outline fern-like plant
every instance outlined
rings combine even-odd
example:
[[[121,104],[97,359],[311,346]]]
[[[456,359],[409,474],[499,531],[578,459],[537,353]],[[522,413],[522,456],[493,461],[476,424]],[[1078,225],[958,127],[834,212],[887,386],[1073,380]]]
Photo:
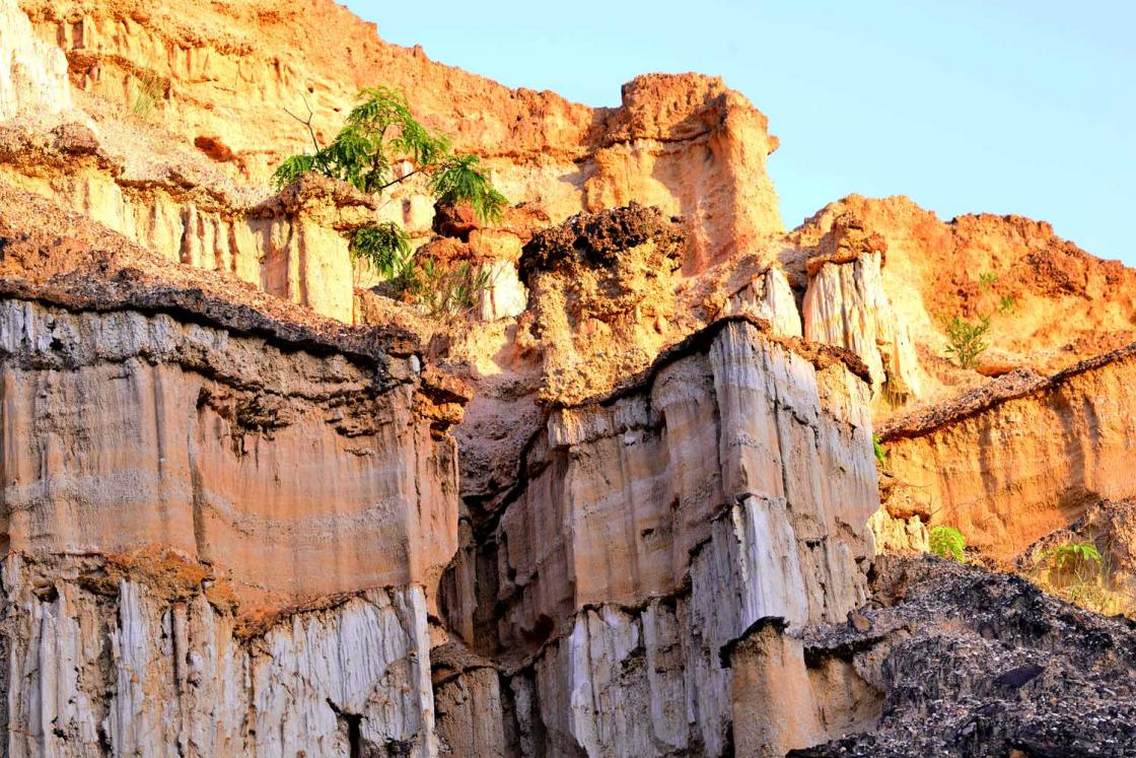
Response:
[[[393,222],[383,222],[362,227],[352,232],[349,249],[354,258],[364,262],[386,279],[393,279],[399,276],[403,270],[412,264],[413,255],[409,237],[401,227]]]
[[[961,531],[956,528],[947,526],[936,526],[929,533],[929,547],[931,552],[939,557],[950,558],[959,562],[964,562],[965,538]]]
[[[957,315],[946,324],[946,328],[948,343],[946,350],[948,354],[953,356],[961,368],[970,369],[976,366],[979,358],[989,346],[985,338],[990,326],[990,320],[989,316],[982,316],[977,323],[970,322]]]
[[[416,175],[424,175],[429,190],[436,200],[449,204],[468,203],[478,218],[487,222],[499,220],[507,201],[483,173],[477,156],[454,153],[447,137],[433,134],[415,119],[403,94],[388,87],[379,86],[361,90],[357,104],[348,115],[342,128],[326,146],[321,144],[312,125],[311,112],[306,120],[293,116],[307,127],[312,140],[313,153],[289,156],[273,173],[273,184],[280,190],[306,173],[313,172],[346,182],[363,192],[379,195]],[[423,297],[437,298],[438,294],[415,286],[414,260],[408,234],[394,221],[363,226],[351,233],[350,250],[355,260],[369,266],[385,278],[394,280],[402,290],[420,292]],[[413,167],[408,171],[395,171],[405,161]]]

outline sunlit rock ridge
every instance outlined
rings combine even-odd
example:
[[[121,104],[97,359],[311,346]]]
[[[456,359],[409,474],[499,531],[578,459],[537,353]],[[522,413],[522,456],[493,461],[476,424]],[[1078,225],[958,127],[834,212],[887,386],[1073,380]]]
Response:
[[[0,0],[0,722],[5,756],[415,756],[1136,755],[1136,629],[1119,615],[1136,609],[1133,353],[1136,334],[1136,273],[1057,238],[1046,222],[978,214],[944,221],[902,197],[838,199],[786,231],[765,163],[779,145],[761,111],[715,76],[647,73],[623,85],[618,108],[587,108],[552,93],[510,88],[383,41],[374,28],[328,0],[183,2]],[[492,224],[435,203],[420,176],[379,197],[313,174],[277,191],[269,179],[281,160],[333,136],[362,87],[383,84],[405,93],[415,117],[478,158],[509,204]],[[431,313],[351,258],[350,232],[376,220],[401,223],[419,252],[484,273],[470,308]],[[964,533],[968,565],[926,555],[943,525]],[[1062,575],[1049,556],[1092,543],[1091,577]],[[959,357],[957,323],[986,325],[973,361]]]

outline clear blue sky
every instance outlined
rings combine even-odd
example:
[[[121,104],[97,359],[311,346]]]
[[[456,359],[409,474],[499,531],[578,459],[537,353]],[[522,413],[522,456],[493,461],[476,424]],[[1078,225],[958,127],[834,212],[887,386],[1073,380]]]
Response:
[[[854,192],[872,196],[904,194],[946,218],[969,212],[1017,213],[1052,222],[1057,232],[1097,255],[1136,264],[1136,3],[1132,0],[788,0],[649,2],[638,0],[507,0],[483,3],[443,0],[403,3],[348,0],[351,10],[378,24],[383,39],[405,45],[421,44],[432,58],[480,73],[512,86],[555,90],[568,98],[593,105],[618,105],[620,84],[641,72],[690,70],[721,75],[765,112],[782,145],[769,164],[790,229],[829,201]]]

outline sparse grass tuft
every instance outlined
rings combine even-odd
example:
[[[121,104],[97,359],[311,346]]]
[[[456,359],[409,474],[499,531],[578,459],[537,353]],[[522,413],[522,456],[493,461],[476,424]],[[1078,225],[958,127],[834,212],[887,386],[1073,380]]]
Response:
[[[1023,575],[1046,592],[1085,609],[1105,615],[1136,612],[1136,599],[1110,586],[1111,567],[1110,553],[1100,551],[1095,543],[1087,541],[1070,541],[1042,551],[1037,557],[1032,567],[1024,571]]]
[[[163,101],[165,87],[160,78],[152,75],[147,75],[134,80],[134,95],[132,107],[132,114],[143,120],[150,120]]]

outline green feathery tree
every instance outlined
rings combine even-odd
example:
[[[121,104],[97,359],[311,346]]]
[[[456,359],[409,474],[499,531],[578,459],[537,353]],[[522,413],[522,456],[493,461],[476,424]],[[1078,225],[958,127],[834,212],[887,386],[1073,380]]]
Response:
[[[359,95],[360,102],[348,115],[343,127],[328,145],[321,145],[311,124],[311,113],[307,120],[292,115],[307,126],[313,143],[314,153],[290,156],[274,171],[273,182],[277,189],[282,189],[306,173],[313,172],[344,181],[365,193],[380,194],[418,174],[426,177],[429,191],[437,201],[447,204],[467,203],[482,222],[498,221],[508,201],[480,170],[478,156],[453,153],[449,139],[431,133],[414,118],[402,93],[384,86],[363,89]],[[353,257],[364,262],[387,279],[415,281],[413,253],[407,232],[395,222],[377,222],[354,230],[349,247]],[[414,169],[403,174],[396,174],[394,167],[404,161],[409,161]]]

